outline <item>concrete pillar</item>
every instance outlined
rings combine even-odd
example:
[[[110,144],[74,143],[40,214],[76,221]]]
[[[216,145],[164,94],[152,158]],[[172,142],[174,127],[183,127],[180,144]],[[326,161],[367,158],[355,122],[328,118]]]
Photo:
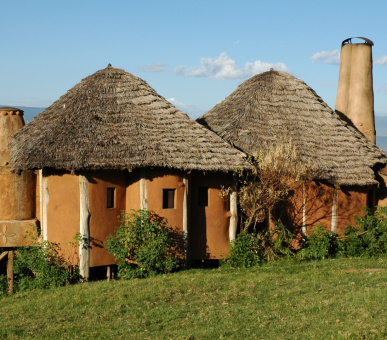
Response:
[[[371,141],[375,143],[376,138],[374,116],[373,76],[372,73],[372,50],[373,42],[364,38],[364,43],[351,43],[352,38],[343,41],[341,50],[339,79],[335,109],[339,113],[345,115],[356,127],[360,131]]]

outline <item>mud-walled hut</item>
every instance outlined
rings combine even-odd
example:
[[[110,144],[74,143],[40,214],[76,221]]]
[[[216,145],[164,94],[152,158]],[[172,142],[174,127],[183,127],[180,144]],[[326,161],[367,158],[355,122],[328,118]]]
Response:
[[[78,251],[82,276],[88,276],[88,268],[113,264],[115,259],[107,253],[103,243],[119,224],[117,217],[122,210],[141,209],[151,210],[166,218],[171,226],[186,239],[186,255],[189,260],[214,259],[229,251],[229,227],[233,228],[237,218],[233,203],[229,206],[220,195],[221,186],[230,184],[230,171],[245,165],[245,154],[233,148],[218,136],[191,119],[158,94],[144,81],[121,69],[109,66],[84,79],[24,127],[16,133],[10,146],[13,170],[36,170],[38,178],[37,201],[37,217],[40,222],[43,238],[63,245],[71,241],[76,233],[81,232],[82,241]]]
[[[352,125],[342,119],[304,82],[289,74],[271,69],[270,71],[254,76],[243,83],[230,95],[197,120],[237,148],[249,154],[285,139],[291,140],[301,161],[315,164],[317,171],[314,180],[304,184],[302,189],[297,190],[289,201],[274,210],[271,218],[273,223],[279,219],[286,224],[290,224],[308,234],[313,226],[322,225],[334,232],[343,232],[346,226],[354,222],[354,215],[364,215],[363,209],[367,205],[371,207],[375,205],[373,192],[379,184],[375,176],[377,170],[384,167],[387,161],[387,155]]]

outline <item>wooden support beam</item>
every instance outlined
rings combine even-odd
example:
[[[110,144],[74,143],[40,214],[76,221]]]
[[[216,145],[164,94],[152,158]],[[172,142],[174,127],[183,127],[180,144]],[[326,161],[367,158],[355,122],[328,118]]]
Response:
[[[107,272],[106,277],[107,275],[107,281],[110,281],[111,279],[111,267],[109,264],[107,267]]]
[[[7,273],[8,287],[8,293],[9,295],[13,294],[14,290],[14,274],[13,270],[14,254],[14,250],[9,250],[11,251],[8,251]]]
[[[48,231],[47,214],[47,210],[49,199],[48,183],[46,182],[48,181],[47,177],[43,175],[43,170],[39,170],[40,192],[40,219],[42,234],[43,240],[46,241],[48,240]]]
[[[185,264],[187,267],[188,261],[188,210],[188,179],[186,174],[184,174],[183,181],[184,192],[183,201],[183,234],[184,250],[184,254]]]
[[[333,191],[332,208],[332,215],[331,226],[331,230],[333,233],[337,233],[337,189],[335,186]]]
[[[231,213],[229,225],[229,240],[230,242],[236,239],[237,229],[238,220],[237,201],[237,183],[234,179],[231,187],[230,200],[230,213]]]
[[[4,251],[4,252],[0,254],[0,261],[8,255],[8,251]]]
[[[80,210],[80,228],[81,240],[79,246],[80,269],[80,273],[86,282],[89,278],[90,260],[90,237],[89,222],[90,218],[89,205],[89,200],[88,181],[86,177],[82,175],[79,176]]]
[[[305,182],[303,182],[302,189],[302,233],[305,237],[307,232],[306,227],[306,195],[305,186]]]
[[[145,170],[142,170],[141,172],[140,185],[140,209],[148,209],[147,200],[147,187],[146,174]]]

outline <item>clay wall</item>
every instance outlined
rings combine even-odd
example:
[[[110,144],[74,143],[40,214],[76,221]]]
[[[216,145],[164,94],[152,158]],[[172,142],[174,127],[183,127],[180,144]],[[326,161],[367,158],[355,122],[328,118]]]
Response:
[[[47,185],[49,198],[47,206],[47,240],[54,242],[59,243],[63,252],[65,259],[75,265],[79,265],[79,254],[77,246],[70,245],[71,242],[74,242],[74,236],[80,231],[80,221],[79,217],[80,213],[79,188],[79,176],[57,172],[54,173],[46,172],[47,180]]]
[[[89,173],[87,177],[89,184],[89,200],[90,222],[90,267],[108,265],[115,263],[113,256],[108,253],[104,244],[108,235],[114,232],[116,228],[120,225],[119,216],[122,210],[126,209],[126,185],[127,171],[105,171]],[[114,188],[113,196],[114,202],[108,202],[108,192]]]
[[[230,217],[229,202],[221,197],[221,186],[227,186],[231,185],[231,176],[219,173],[208,173],[204,174],[193,172],[190,188],[191,194],[190,227],[188,232],[189,236],[189,252],[191,260],[212,259],[217,259],[225,257],[229,251],[229,223]],[[203,188],[208,188],[208,205],[205,206],[203,200]]]

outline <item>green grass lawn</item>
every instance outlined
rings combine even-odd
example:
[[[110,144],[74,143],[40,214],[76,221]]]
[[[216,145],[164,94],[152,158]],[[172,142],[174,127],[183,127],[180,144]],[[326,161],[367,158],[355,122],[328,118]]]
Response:
[[[134,339],[216,339],[220,338],[233,339],[378,339],[387,338],[387,257],[374,259],[341,259],[299,263],[289,262],[280,262],[252,269],[234,269],[192,270],[146,279],[137,279],[129,281],[93,282],[49,290],[37,290],[0,298],[0,338],[95,339],[113,338]]]

